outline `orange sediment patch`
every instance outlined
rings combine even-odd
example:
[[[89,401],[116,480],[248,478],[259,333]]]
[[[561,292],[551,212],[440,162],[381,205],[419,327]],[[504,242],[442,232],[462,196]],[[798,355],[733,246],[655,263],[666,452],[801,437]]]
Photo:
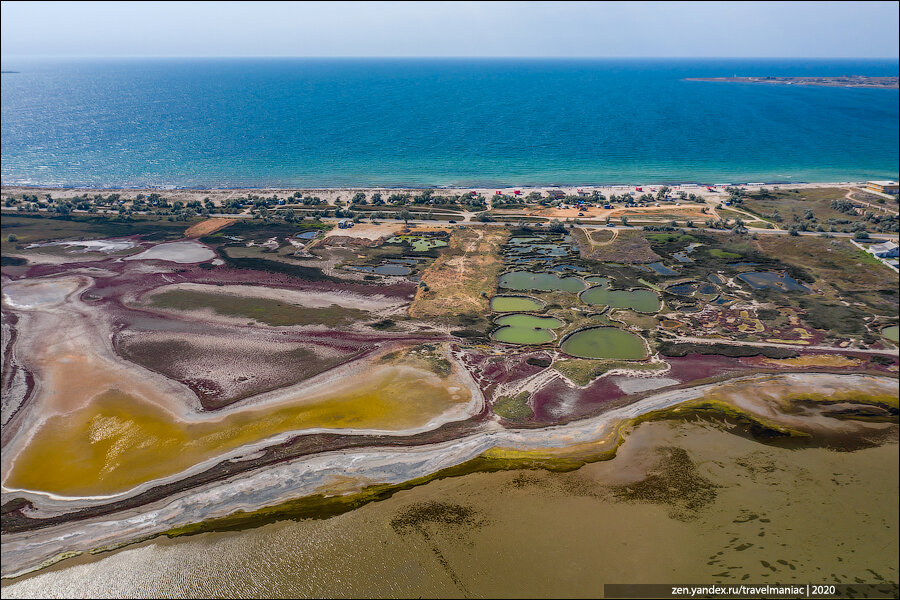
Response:
[[[207,220],[194,224],[185,231],[185,237],[196,238],[204,236],[219,230],[230,225],[235,222],[236,219],[220,217],[205,219]]]

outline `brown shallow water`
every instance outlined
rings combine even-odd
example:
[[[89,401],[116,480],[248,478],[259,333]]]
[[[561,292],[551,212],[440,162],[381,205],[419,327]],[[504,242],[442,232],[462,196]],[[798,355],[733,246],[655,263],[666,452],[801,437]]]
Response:
[[[658,582],[840,583],[898,581],[898,446],[895,433],[884,445],[846,453],[822,449],[789,450],[764,445],[720,430],[709,424],[644,423],[628,437],[615,460],[588,465],[574,472],[517,471],[477,474],[435,481],[331,519],[280,522],[254,529],[147,542],[109,554],[72,559],[36,574],[3,584],[3,598],[42,596],[150,596],[334,597],[547,596],[592,597],[602,593],[603,583]]]

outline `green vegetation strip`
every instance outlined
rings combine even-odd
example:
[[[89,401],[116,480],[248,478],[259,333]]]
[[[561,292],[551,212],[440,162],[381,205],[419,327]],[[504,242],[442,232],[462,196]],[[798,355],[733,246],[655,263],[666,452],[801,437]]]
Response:
[[[494,404],[493,409],[495,413],[505,419],[512,421],[519,421],[528,419],[534,414],[528,403],[531,393],[524,391],[514,396],[501,396]]]
[[[742,255],[737,253],[725,251],[717,248],[708,248],[707,250],[710,255],[716,258],[727,259],[732,259],[741,258]]]
[[[339,326],[368,318],[369,314],[363,310],[347,308],[336,305],[320,308],[309,308],[265,298],[248,297],[183,290],[171,290],[150,297],[149,302],[152,307],[184,311],[209,309],[222,316],[249,318],[273,326],[314,325]]]
[[[586,386],[594,379],[614,370],[621,369],[649,372],[664,370],[668,367],[663,362],[647,363],[624,361],[592,360],[588,359],[568,359],[554,361],[552,367],[572,382],[580,386]]]
[[[324,274],[321,269],[317,268],[298,265],[272,260],[257,258],[238,258],[229,256],[225,248],[221,247],[218,250],[219,255],[228,266],[233,268],[255,270],[281,274],[295,277],[309,281],[323,281],[340,282],[341,280]]]
[[[689,354],[712,355],[721,355],[731,357],[746,357],[762,355],[766,357],[779,359],[797,357],[798,353],[794,349],[774,346],[755,346],[733,345],[718,343],[711,344],[685,343],[663,341],[658,344],[658,351],[666,356],[675,357],[682,357]]]

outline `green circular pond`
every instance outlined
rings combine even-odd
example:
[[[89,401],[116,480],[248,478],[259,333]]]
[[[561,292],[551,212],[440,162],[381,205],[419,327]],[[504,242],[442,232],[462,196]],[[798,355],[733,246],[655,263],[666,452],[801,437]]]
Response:
[[[498,283],[499,287],[517,290],[529,290],[578,292],[585,288],[585,282],[577,277],[561,277],[548,273],[534,273],[526,271],[512,271],[501,276]]]
[[[511,314],[499,318],[494,322],[501,327],[491,334],[492,339],[502,342],[517,344],[541,344],[549,342],[555,339],[555,334],[550,330],[564,325],[563,321],[553,317],[537,316],[522,314]]]
[[[647,355],[646,347],[642,338],[630,332],[614,327],[597,327],[579,331],[568,336],[561,345],[561,349],[564,353],[581,358],[609,358],[631,360],[645,359]]]
[[[536,299],[525,296],[495,296],[491,301],[491,309],[496,312],[529,312],[541,310],[544,305]]]
[[[656,313],[662,306],[658,295],[651,290],[647,289],[624,290],[610,289],[608,280],[601,281],[599,285],[590,288],[582,293],[580,297],[583,302],[590,305],[604,305],[613,308],[626,308],[645,313]]]
[[[890,326],[882,330],[882,335],[886,338],[892,341],[896,342],[900,342],[900,326],[894,325],[895,326]]]

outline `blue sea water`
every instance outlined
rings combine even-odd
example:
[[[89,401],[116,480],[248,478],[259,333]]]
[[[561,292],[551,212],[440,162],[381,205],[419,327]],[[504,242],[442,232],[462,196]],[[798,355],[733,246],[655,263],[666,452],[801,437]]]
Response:
[[[689,77],[784,75],[898,75],[897,60],[636,60],[289,59],[15,60],[4,58],[2,81],[2,183],[59,186],[300,187],[600,184],[607,183],[852,181],[898,177],[898,91],[888,90],[790,86],[685,81]]]

